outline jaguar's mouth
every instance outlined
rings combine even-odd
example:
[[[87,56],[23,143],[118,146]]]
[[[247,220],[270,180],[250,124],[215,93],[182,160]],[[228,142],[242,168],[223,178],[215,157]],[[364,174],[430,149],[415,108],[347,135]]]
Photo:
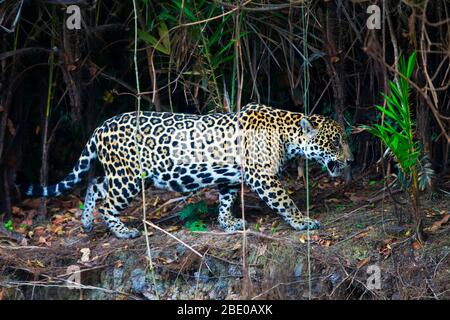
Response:
[[[330,160],[331,161],[328,161],[327,165],[326,165],[330,175],[333,177],[336,177],[341,175],[345,166],[340,165],[340,163],[339,162]]]

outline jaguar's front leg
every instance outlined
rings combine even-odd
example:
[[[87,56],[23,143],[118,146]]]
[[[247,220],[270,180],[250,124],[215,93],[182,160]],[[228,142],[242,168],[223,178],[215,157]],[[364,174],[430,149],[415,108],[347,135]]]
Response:
[[[287,223],[297,230],[303,230],[310,229],[308,230],[318,229],[320,226],[320,222],[316,220],[304,216],[287,193],[282,187],[280,182],[276,176],[260,173],[255,171],[252,173],[245,173],[246,181],[250,188],[273,210],[282,216]]]

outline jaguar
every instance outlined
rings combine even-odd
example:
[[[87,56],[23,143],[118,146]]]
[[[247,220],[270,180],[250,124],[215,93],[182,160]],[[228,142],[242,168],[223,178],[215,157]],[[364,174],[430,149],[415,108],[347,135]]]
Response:
[[[86,176],[95,159],[100,162],[104,170],[104,176],[94,178],[88,184],[81,220],[85,233],[93,229],[96,202],[102,200],[98,212],[112,234],[121,239],[135,238],[140,235],[139,230],[127,228],[119,218],[120,212],[127,208],[132,200],[148,185],[181,193],[192,192],[210,186],[217,187],[219,195],[218,224],[226,231],[242,230],[245,226],[245,221],[232,215],[232,207],[243,181],[266,204],[296,230],[316,229],[320,227],[320,222],[303,215],[280,182],[280,174],[288,160],[299,157],[317,161],[326,167],[331,176],[339,176],[353,160],[345,132],[339,124],[330,118],[318,114],[308,115],[287,111],[260,104],[250,103],[237,112],[200,115],[162,112],[129,112],[112,117],[96,128],[83,150],[79,159],[70,173],[59,183],[48,186],[30,185],[26,190],[27,196],[52,197],[58,196],[71,189]]]

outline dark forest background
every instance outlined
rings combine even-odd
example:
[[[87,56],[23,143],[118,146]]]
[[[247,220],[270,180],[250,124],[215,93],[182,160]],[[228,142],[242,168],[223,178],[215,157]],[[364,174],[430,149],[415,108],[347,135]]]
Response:
[[[358,127],[363,124],[372,125],[381,121],[381,116],[374,106],[384,102],[380,92],[388,93],[388,81],[396,78],[396,62],[400,56],[417,52],[417,67],[412,79],[416,84],[411,93],[411,107],[417,126],[416,135],[424,155],[436,174],[435,187],[448,178],[449,158],[450,94],[450,1],[440,0],[366,1],[323,0],[313,1],[256,1],[176,0],[164,1],[138,0],[138,61],[143,110],[201,113],[232,111],[252,100],[293,111],[305,111],[303,92],[308,91],[310,112],[331,116],[347,127],[356,162],[355,167],[358,172],[376,164],[384,151],[379,140]],[[11,207],[22,198],[17,184],[20,180],[44,184],[58,181],[71,169],[93,129],[112,115],[136,109],[136,87],[133,60],[134,26],[132,1],[2,0],[0,4],[0,151],[0,212],[5,220],[11,214]],[[80,31],[66,29],[67,6],[75,3],[81,8],[82,22]],[[366,28],[367,6],[377,3],[382,9],[380,31]],[[305,66],[310,81],[305,82]],[[386,166],[383,170],[395,170]]]

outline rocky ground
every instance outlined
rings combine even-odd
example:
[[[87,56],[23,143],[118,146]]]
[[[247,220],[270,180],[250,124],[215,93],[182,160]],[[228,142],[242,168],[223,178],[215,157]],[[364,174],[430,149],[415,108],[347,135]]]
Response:
[[[368,171],[348,183],[338,180],[330,180],[325,174],[318,172],[311,177],[311,216],[322,221],[322,228],[309,234],[292,230],[250,192],[244,192],[245,214],[250,229],[245,236],[241,233],[225,234],[218,227],[214,216],[217,194],[215,190],[205,190],[189,198],[173,193],[151,190],[146,195],[148,219],[167,232],[149,227],[149,235],[130,240],[119,240],[109,235],[100,220],[92,234],[87,235],[82,231],[79,219],[81,202],[76,193],[47,201],[49,219],[36,219],[40,199],[29,199],[14,207],[13,218],[3,224],[0,234],[0,299],[287,299],[341,299],[450,299],[450,225],[449,218],[450,198],[443,192],[422,194],[421,201],[428,238],[425,244],[417,243],[412,236],[411,210],[407,204],[395,204],[375,173]],[[303,180],[292,173],[285,177],[284,182],[291,195],[305,213],[305,191]],[[141,201],[137,201],[122,217],[126,224],[143,229]],[[402,203],[407,200],[394,187],[394,198]],[[370,281],[379,269],[380,283]],[[195,219],[179,219],[190,215]],[[237,215],[242,214],[237,203]]]

